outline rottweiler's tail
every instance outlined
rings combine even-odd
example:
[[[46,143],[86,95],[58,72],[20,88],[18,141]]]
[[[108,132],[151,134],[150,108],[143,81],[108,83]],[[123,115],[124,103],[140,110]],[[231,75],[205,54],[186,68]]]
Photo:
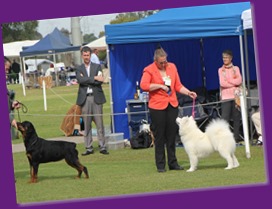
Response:
[[[82,172],[84,172],[85,176],[85,178],[89,178],[88,169],[80,163],[79,159],[78,158],[78,152],[76,148],[76,143],[74,147],[73,145],[73,149],[70,149],[65,158],[66,161],[68,165],[69,165],[74,168],[78,171],[78,175],[77,178],[81,178]]]

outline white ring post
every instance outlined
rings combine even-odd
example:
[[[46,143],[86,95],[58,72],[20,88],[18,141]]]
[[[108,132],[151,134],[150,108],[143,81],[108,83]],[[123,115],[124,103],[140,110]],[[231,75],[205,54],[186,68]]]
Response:
[[[248,123],[247,116],[247,111],[246,113],[244,106],[245,108],[245,99],[244,92],[243,90],[240,94],[239,98],[240,98],[241,107],[242,121],[244,135],[245,147],[246,153],[246,157],[249,158],[251,157],[250,153],[249,142]]]
[[[24,78],[23,75],[21,80],[23,91],[23,95],[26,96],[26,92],[25,87]]]
[[[21,79],[22,77],[21,82],[22,80],[23,95],[26,96],[25,83],[26,71],[25,64],[25,60],[23,56],[23,59],[21,59],[22,66]]]
[[[43,87],[43,91],[44,103],[44,110],[47,111],[47,107],[46,94],[46,89],[45,82],[43,79],[42,83]]]

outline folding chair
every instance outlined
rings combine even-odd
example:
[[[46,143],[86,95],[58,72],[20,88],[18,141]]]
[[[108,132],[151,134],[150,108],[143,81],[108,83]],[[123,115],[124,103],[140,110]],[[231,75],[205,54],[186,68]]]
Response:
[[[188,116],[192,116],[194,113],[194,118],[198,126],[201,130],[204,130],[205,127],[204,127],[206,123],[207,123],[210,118],[210,114],[209,116],[204,110],[203,106],[196,100],[194,106],[192,101],[191,103],[188,102],[183,104],[183,106],[179,106],[178,109],[179,109],[179,113],[178,116],[181,117]]]
[[[198,126],[201,130],[204,130],[206,124],[210,118],[210,117],[212,114],[212,112],[209,113],[205,111],[200,101],[204,102],[202,101],[206,100],[200,96],[197,97],[195,101],[195,104],[193,104],[193,100],[188,96],[180,95],[182,94],[177,94],[178,99],[179,103],[179,108],[178,106],[179,111],[178,116],[181,117],[188,116],[192,116],[194,113],[194,118]]]

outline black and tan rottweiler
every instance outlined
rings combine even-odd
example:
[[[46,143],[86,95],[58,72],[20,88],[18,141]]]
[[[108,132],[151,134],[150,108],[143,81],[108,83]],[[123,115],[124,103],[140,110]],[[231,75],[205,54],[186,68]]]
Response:
[[[86,178],[89,178],[88,172],[87,168],[80,163],[78,157],[78,152],[76,149],[76,143],[72,142],[62,141],[52,141],[43,139],[38,136],[34,127],[32,123],[28,121],[21,122],[23,123],[17,122],[18,130],[21,132],[24,140],[24,144],[26,149],[26,153],[30,166],[30,177],[31,175],[30,183],[36,183],[38,178],[38,169],[40,163],[45,163],[57,161],[65,159],[66,163],[78,171],[77,179],[81,177],[82,172],[84,172]]]

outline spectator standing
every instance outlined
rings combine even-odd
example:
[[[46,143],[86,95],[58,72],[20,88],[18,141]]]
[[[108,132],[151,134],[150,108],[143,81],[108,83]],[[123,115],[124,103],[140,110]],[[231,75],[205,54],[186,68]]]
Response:
[[[14,59],[11,67],[13,72],[15,73],[15,78],[14,83],[16,83],[14,84],[19,83],[19,75],[21,71],[21,69],[20,64],[17,63],[15,59]]]
[[[257,145],[261,145],[263,144],[262,135],[262,128],[260,115],[260,111],[259,109],[251,115],[251,118],[252,120],[258,135],[259,136],[257,141]]]
[[[11,135],[12,139],[16,138],[16,136],[14,128],[18,129],[17,128],[17,123],[15,118],[14,117],[14,110],[20,108],[20,104],[19,102],[15,100],[15,92],[12,90],[7,90],[8,110],[9,108],[9,120],[11,128]],[[11,63],[9,59],[5,57],[4,59],[4,63],[5,67],[6,77],[8,76],[7,73],[8,73],[11,66]]]
[[[83,156],[95,153],[92,144],[93,144],[92,129],[92,121],[94,121],[96,125],[97,129],[97,135],[101,154],[110,154],[106,149],[105,138],[105,134],[103,120],[103,105],[106,101],[102,86],[104,80],[101,65],[91,62],[90,61],[91,54],[91,50],[88,46],[81,47],[81,55],[83,60],[83,64],[79,66],[76,72],[76,77],[79,84],[78,95],[76,104],[80,106],[82,110],[82,115],[84,123],[84,139],[86,151],[82,154]]]
[[[98,49],[94,49],[91,54],[91,62],[98,64],[100,64],[100,61],[98,55],[99,52]]]
[[[5,69],[6,79],[6,83],[7,85],[11,83],[12,82],[11,79],[11,72],[12,74],[11,64],[10,60],[6,57],[4,57],[5,63]]]
[[[221,117],[230,123],[231,118],[233,121],[233,127],[234,137],[236,141],[238,144],[241,140],[239,135],[240,131],[241,115],[239,108],[236,103],[235,100],[235,92],[239,87],[242,83],[242,78],[240,72],[240,70],[238,66],[234,66],[232,62],[233,56],[232,51],[230,50],[226,50],[222,52],[223,66],[218,69],[219,80],[220,86],[220,94],[222,103],[221,104]]]
[[[49,67],[46,71],[45,76],[49,76],[53,74],[54,72],[55,74],[55,71],[54,64],[51,63]]]

